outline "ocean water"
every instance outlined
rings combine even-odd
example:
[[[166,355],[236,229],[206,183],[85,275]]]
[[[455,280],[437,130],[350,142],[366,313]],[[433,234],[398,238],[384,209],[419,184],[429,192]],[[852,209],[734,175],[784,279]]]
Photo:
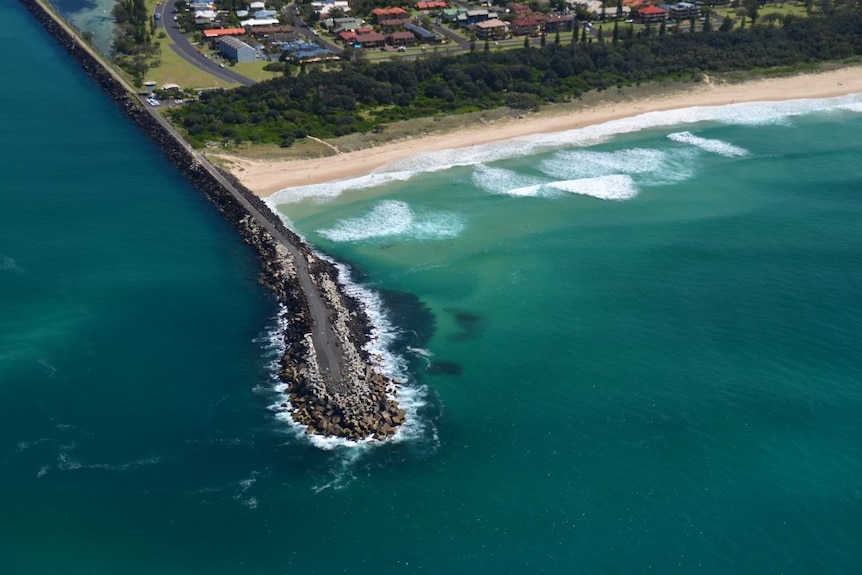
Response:
[[[0,5],[7,32],[25,49],[0,56],[0,69],[16,86],[0,94],[3,185],[0,224],[0,574],[376,573],[858,573],[862,567],[862,361],[858,352],[862,338],[862,98],[688,110],[458,152],[423,155],[356,181],[283,191],[272,202],[297,231],[350,270],[356,292],[368,301],[380,327],[377,349],[391,373],[403,378],[412,421],[397,442],[379,446],[310,442],[270,409],[281,397],[272,377],[278,306],[258,284],[255,256],[211,207],[13,1]]]

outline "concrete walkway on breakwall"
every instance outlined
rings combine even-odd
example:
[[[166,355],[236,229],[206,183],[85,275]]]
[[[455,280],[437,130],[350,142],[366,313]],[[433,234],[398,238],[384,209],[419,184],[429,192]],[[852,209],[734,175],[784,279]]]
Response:
[[[337,345],[338,339],[329,319],[330,310],[313,280],[308,268],[309,264],[306,255],[272,220],[276,216],[261,203],[262,209],[253,203],[200,154],[191,147],[170,123],[153,109],[141,104],[140,109],[146,111],[180,145],[217,181],[256,222],[286,248],[296,263],[298,279],[310,312],[312,328],[311,337],[321,374],[343,390],[342,376],[349,371],[346,367],[344,357]],[[139,94],[100,54],[80,38],[76,30],[57,14],[53,6],[45,0],[19,0],[26,5],[37,5],[77,43],[78,47],[86,52],[128,92],[130,96],[140,103]]]

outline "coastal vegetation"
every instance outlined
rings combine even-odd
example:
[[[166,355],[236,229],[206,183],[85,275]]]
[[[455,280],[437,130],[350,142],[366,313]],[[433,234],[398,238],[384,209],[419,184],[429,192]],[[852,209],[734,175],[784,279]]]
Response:
[[[740,70],[802,67],[817,62],[853,58],[862,54],[862,9],[854,4],[805,17],[789,14],[761,25],[704,27],[696,33],[645,28],[638,32],[622,23],[601,42],[583,36],[567,46],[548,41],[544,46],[504,51],[479,51],[457,56],[428,55],[424,58],[372,64],[361,59],[341,63],[336,70],[309,66],[295,76],[285,76],[249,87],[203,93],[198,102],[172,111],[173,120],[198,147],[209,142],[260,142],[288,147],[303,137],[331,138],[352,133],[384,130],[388,123],[414,118],[477,111],[505,106],[515,109],[532,109],[547,103],[568,101],[587,92],[666,79],[699,81],[705,73],[726,73]]]
[[[114,58],[118,65],[130,74],[135,84],[140,86],[150,67],[159,65],[157,58],[160,52],[160,45],[155,41],[156,29],[152,14],[145,0],[118,0],[113,9],[113,13],[116,23],[115,38],[113,44],[115,54]]]

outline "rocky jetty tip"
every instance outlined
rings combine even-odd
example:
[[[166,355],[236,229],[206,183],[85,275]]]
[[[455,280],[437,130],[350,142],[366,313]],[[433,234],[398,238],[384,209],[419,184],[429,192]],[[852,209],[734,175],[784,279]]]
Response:
[[[289,401],[280,406],[297,422],[306,426],[306,433],[358,440],[392,438],[405,420],[405,412],[397,403],[397,383],[381,373],[364,347],[371,338],[371,323],[361,303],[344,291],[336,266],[321,257],[294,233],[256,196],[228,174],[219,171],[191,148],[166,120],[145,106],[136,94],[42,2],[35,0],[19,0],[85,71],[161,149],[169,160],[206,196],[257,252],[261,271],[261,283],[272,291],[285,310],[284,334],[285,351],[280,363],[279,376],[286,385]]]

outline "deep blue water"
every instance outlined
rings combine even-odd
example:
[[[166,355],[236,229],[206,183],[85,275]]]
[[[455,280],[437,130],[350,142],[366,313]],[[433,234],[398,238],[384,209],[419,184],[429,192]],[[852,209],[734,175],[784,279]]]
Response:
[[[336,186],[286,192],[276,202],[298,231],[331,256],[349,264],[391,324],[392,367],[406,377],[414,424],[399,443],[377,447],[320,449],[300,437],[268,408],[278,399],[270,376],[276,304],[258,284],[255,253],[13,1],[0,6],[0,15],[20,51],[0,54],[0,71],[16,85],[1,93],[0,284],[0,574],[424,573],[855,573],[862,569],[862,382],[862,303],[862,185],[859,99],[678,114],[667,120],[597,128],[588,142],[580,134],[556,136],[519,156],[537,140],[484,148],[451,169],[427,172],[412,162],[382,187]]]

